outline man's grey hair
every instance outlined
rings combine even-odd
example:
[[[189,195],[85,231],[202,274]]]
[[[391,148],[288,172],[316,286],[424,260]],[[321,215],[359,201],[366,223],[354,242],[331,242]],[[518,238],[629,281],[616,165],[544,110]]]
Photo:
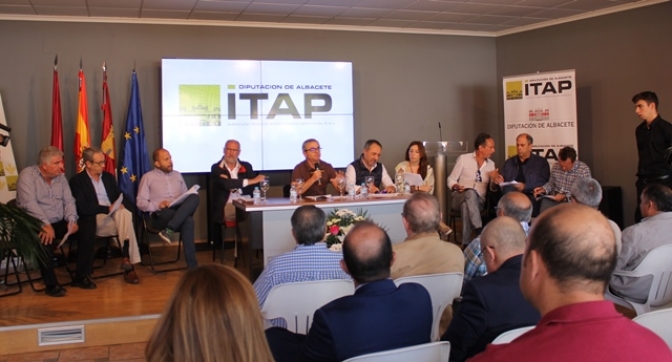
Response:
[[[48,146],[40,150],[38,158],[38,165],[48,164],[53,157],[58,156],[63,156],[63,152],[59,149],[53,146]]]
[[[101,148],[95,147],[89,147],[84,150],[82,155],[84,163],[85,162],[94,162],[93,157],[94,155],[99,153],[104,155],[104,153]]]
[[[318,143],[318,148],[319,146],[319,141],[313,138],[312,138],[305,140],[302,144],[302,151],[307,151],[306,148],[305,148],[308,143],[314,142]]]
[[[440,213],[438,200],[432,195],[427,193],[419,192],[413,194],[405,203],[403,207],[403,216],[409,224],[409,227],[413,233],[426,233],[437,232],[440,222]]]
[[[595,209],[599,208],[600,203],[602,199],[602,188],[599,182],[593,178],[582,177],[575,180],[570,189],[571,195],[577,202]]]
[[[508,194],[502,197],[498,203],[497,207],[507,216],[511,217],[521,222],[530,222],[532,214],[533,208],[532,204],[530,202],[528,207],[524,208],[520,205],[514,202],[511,197],[507,197]]]

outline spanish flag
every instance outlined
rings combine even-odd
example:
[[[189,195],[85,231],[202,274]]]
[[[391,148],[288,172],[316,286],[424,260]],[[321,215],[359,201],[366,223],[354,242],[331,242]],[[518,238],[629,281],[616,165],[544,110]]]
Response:
[[[78,173],[84,169],[84,164],[82,156],[84,150],[90,146],[90,135],[88,123],[88,112],[85,79],[83,71],[80,63],[79,78],[79,92],[78,101],[79,99],[78,113],[74,146],[75,160],[76,167]]]
[[[107,82],[106,64],[104,62],[103,67],[103,102],[102,106],[103,114],[103,125],[101,149],[102,149],[105,155],[105,164],[104,171],[108,172],[116,177],[116,158],[113,123],[111,111],[109,92]]]

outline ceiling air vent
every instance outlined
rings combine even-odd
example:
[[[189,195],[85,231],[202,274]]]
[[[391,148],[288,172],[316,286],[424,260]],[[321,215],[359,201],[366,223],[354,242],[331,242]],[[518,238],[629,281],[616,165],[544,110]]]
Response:
[[[75,325],[77,326],[72,326],[48,328],[38,329],[38,345],[41,346],[55,345],[75,343],[83,343],[85,340],[85,334],[84,325]]]

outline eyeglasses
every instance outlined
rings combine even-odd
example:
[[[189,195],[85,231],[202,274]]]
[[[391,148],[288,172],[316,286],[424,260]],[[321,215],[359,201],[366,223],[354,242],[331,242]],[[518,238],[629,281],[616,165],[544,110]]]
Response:
[[[481,171],[479,170],[477,170],[476,175],[476,182],[483,182],[482,179]]]
[[[101,160],[103,161],[96,162],[90,161],[92,164],[100,166],[104,166],[105,164],[105,160]]]
[[[226,148],[225,147],[225,151],[235,152],[239,152],[240,150],[241,149]]]
[[[321,150],[323,148],[319,147],[312,147],[314,148],[305,149],[304,152],[317,152]]]

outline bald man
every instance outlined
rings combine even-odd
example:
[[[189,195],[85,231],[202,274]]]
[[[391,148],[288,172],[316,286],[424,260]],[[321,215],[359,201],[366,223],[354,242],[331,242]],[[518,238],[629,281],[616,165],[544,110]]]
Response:
[[[533,205],[527,196],[519,192],[513,192],[508,193],[501,198],[497,205],[497,217],[506,216],[512,217],[518,221],[526,234],[529,230],[529,224],[533,210]],[[483,255],[481,247],[480,236],[474,239],[464,250],[465,266],[464,280],[466,282],[474,278],[482,276],[486,274],[486,265],[483,260]]]
[[[341,298],[327,304],[316,311],[311,328],[306,336],[293,334],[284,329],[272,328],[266,331],[270,347],[276,361],[341,361],[360,355],[421,344],[429,343],[433,318],[431,299],[425,288],[418,284],[410,283],[397,287],[390,278],[390,269],[395,257],[389,237],[383,229],[371,222],[365,221],[356,224],[348,234],[343,244],[343,259],[340,264],[343,270],[353,278],[356,288],[354,295]]]
[[[482,353],[469,360],[474,362],[489,361],[567,361],[571,360],[592,361],[672,361],[672,353],[666,344],[652,332],[616,312],[612,303],[604,300],[604,292],[616,262],[616,247],[613,233],[607,219],[595,210],[583,205],[563,204],[542,213],[530,231],[523,258],[520,285],[523,295],[541,314],[542,318],[535,328],[508,344],[491,345]]]
[[[484,229],[480,239],[484,261],[487,267],[488,274],[481,278],[474,279],[465,285],[461,305],[442,339],[451,342],[450,361],[462,361],[480,352],[502,332],[524,326],[536,325],[541,316],[524,298],[519,288],[519,282],[522,257],[525,247],[526,234],[518,220],[507,216],[501,216],[490,222]]]
[[[197,194],[191,194],[181,204],[170,206],[171,202],[187,192],[188,188],[181,174],[173,169],[172,158],[168,150],[160,148],[153,152],[154,169],[144,174],[140,182],[136,199],[137,208],[150,214],[149,221],[155,229],[161,230],[159,236],[167,243],[171,243],[173,232],[179,232],[182,240],[186,261],[188,268],[197,268],[197,263],[194,236],[194,223],[193,216],[199,204],[199,198]]]

